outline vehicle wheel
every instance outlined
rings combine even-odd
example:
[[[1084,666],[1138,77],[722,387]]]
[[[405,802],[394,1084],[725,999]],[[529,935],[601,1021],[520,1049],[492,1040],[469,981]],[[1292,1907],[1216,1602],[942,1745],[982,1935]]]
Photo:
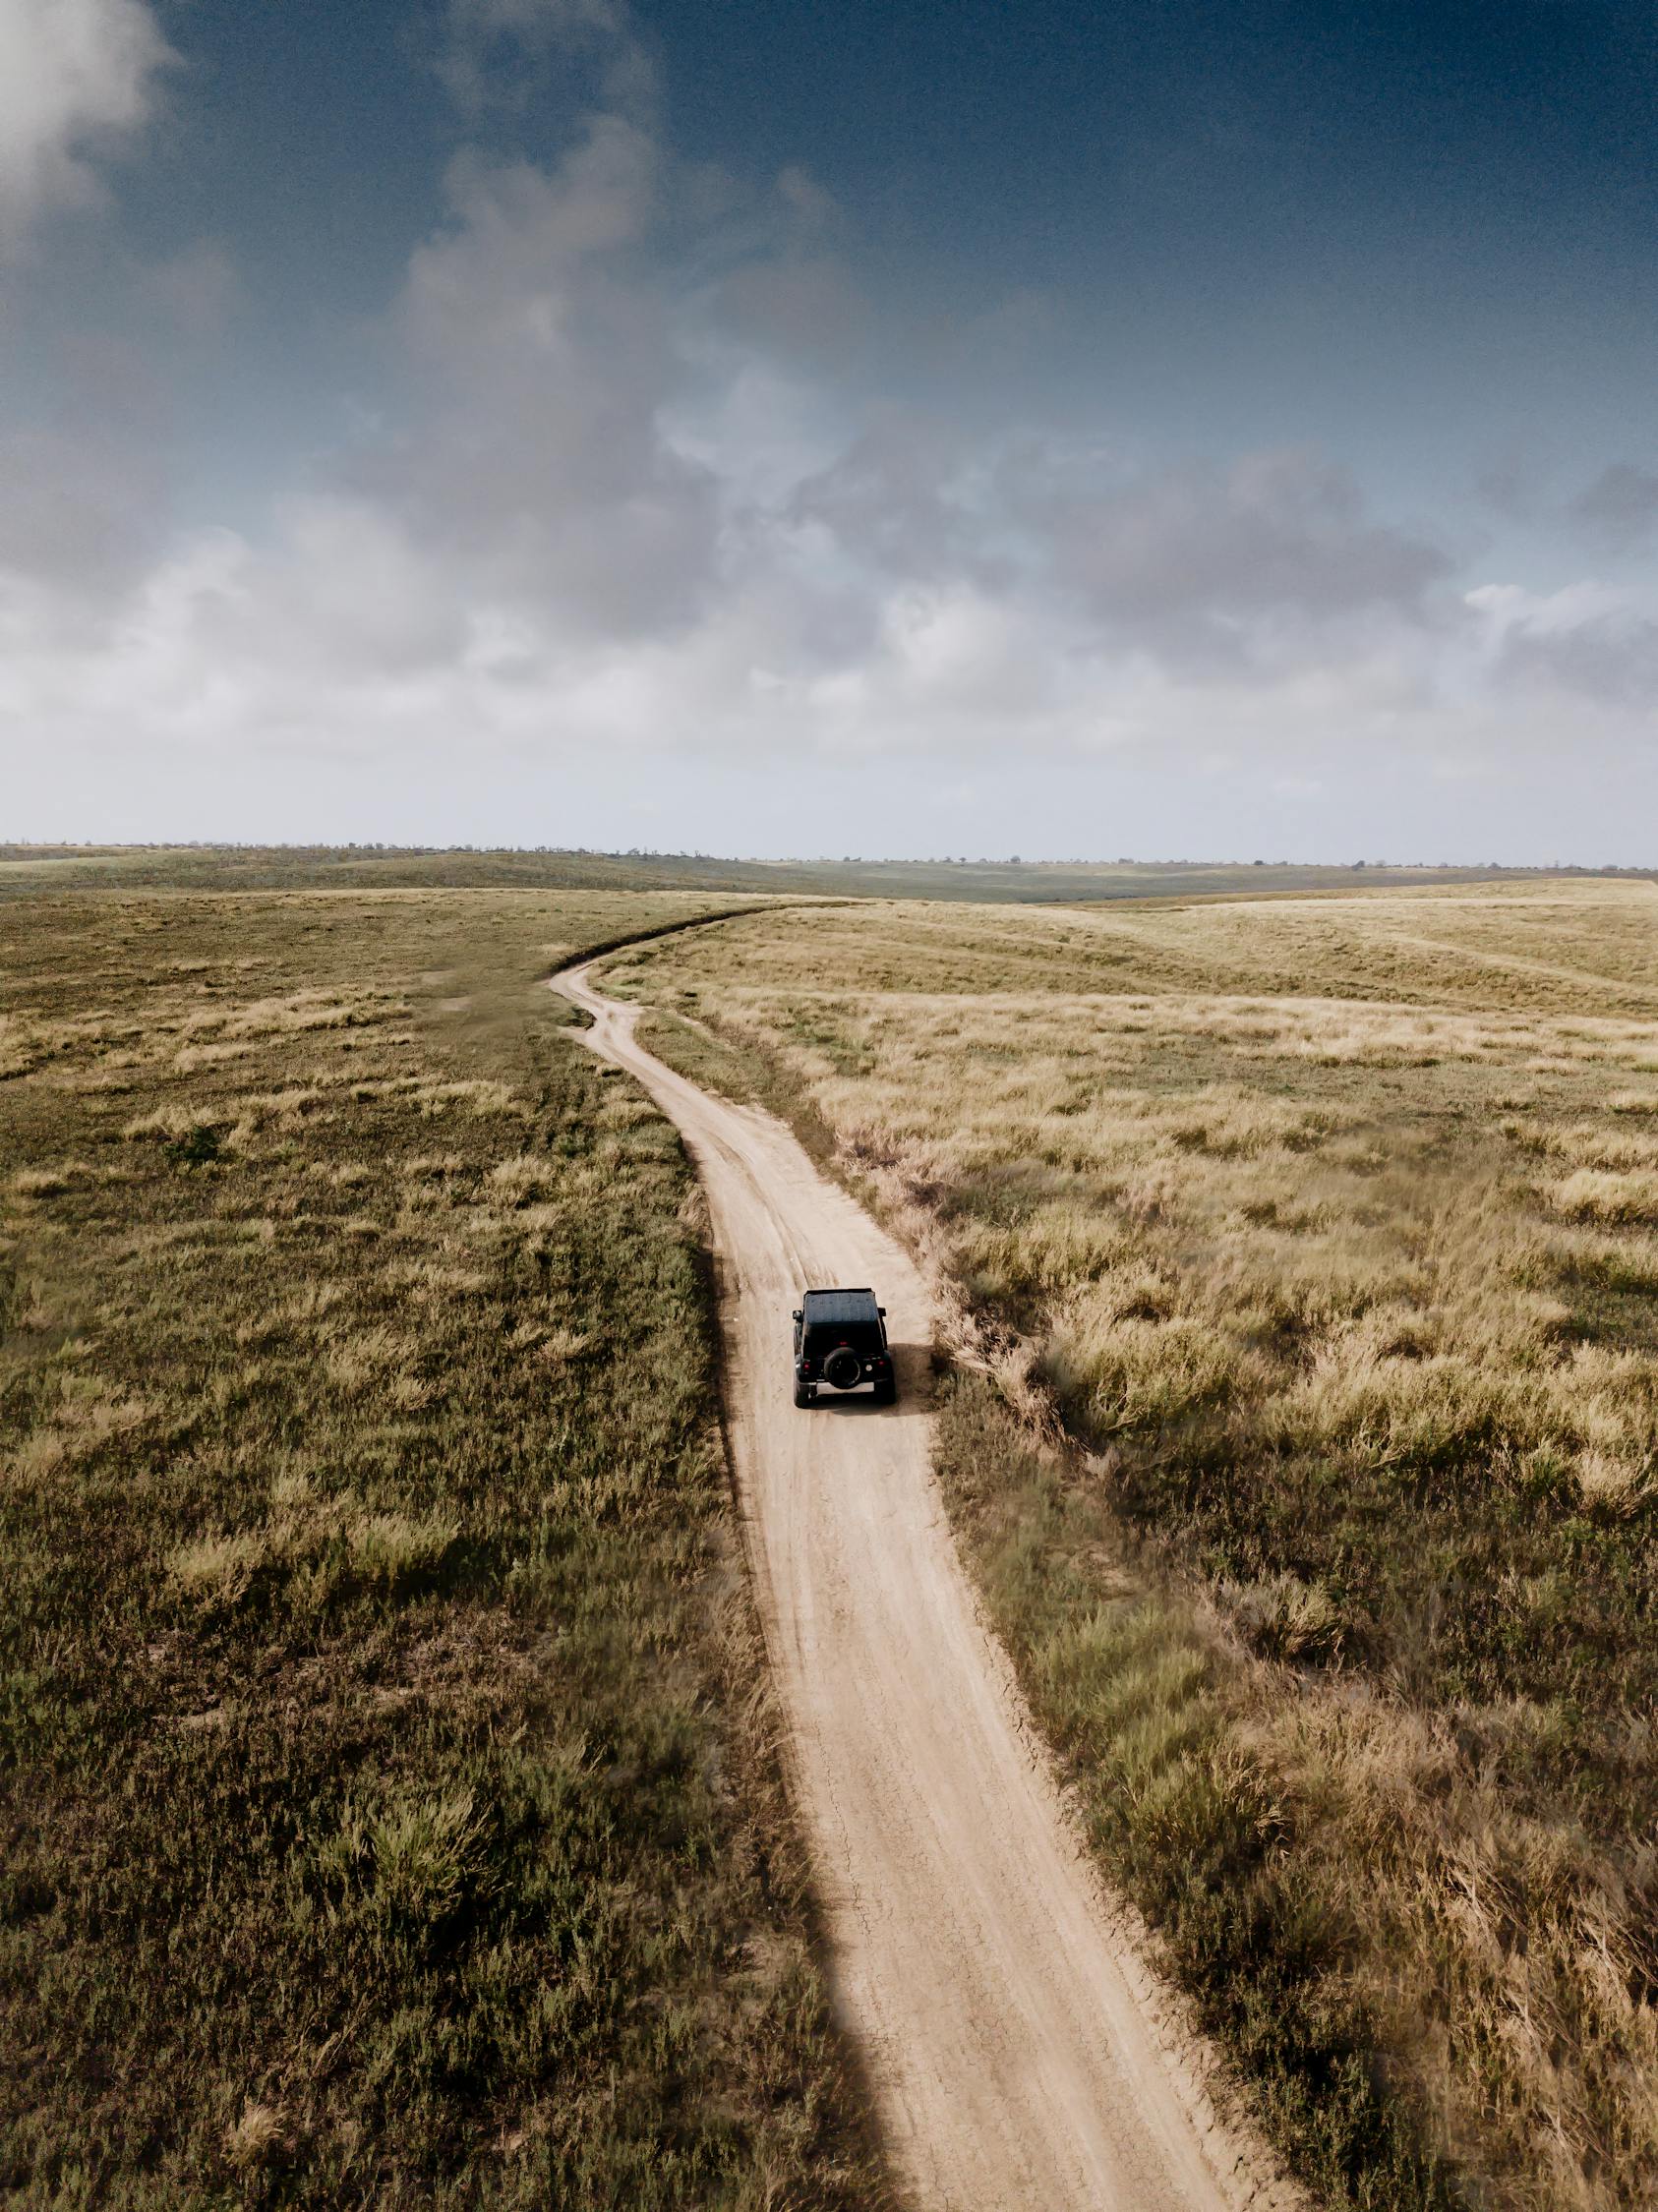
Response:
[[[815,1392],[810,1385],[796,1383],[794,1395],[794,1403],[797,1409],[808,1409],[814,1404]]]
[[[889,1377],[875,1383],[873,1395],[875,1404],[892,1405],[896,1400],[896,1385],[895,1378]]]
[[[829,1355],[824,1367],[824,1378],[836,1388],[843,1390],[854,1388],[862,1377],[862,1365],[858,1354],[847,1347],[841,1347]]]

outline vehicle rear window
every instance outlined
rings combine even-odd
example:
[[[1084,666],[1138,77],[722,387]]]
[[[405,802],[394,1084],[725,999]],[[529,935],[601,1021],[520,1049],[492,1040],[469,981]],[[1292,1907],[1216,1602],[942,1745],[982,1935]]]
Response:
[[[804,1349],[813,1352],[825,1352],[844,1342],[860,1351],[879,1349],[879,1326],[874,1322],[814,1323],[808,1320],[804,1333]]]

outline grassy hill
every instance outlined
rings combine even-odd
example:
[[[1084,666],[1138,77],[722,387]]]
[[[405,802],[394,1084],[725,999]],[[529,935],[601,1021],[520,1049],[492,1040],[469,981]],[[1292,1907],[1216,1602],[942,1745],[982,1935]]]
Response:
[[[699,855],[570,851],[272,846],[87,847],[0,845],[0,895],[49,887],[245,889],[315,888],[509,888],[550,890],[692,891],[712,895],[871,897],[1008,902],[1055,902],[1269,893],[1488,880],[1497,870],[1462,867],[1442,869],[1201,863],[1027,863],[978,860],[867,861],[858,860],[744,861]]]

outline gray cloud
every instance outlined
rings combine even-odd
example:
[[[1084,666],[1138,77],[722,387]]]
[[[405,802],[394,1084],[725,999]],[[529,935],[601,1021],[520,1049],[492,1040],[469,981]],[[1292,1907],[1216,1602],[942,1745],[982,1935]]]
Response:
[[[1226,468],[1192,465],[1136,470],[1030,434],[985,451],[955,432],[895,412],[864,433],[832,465],[800,483],[788,504],[790,520],[825,529],[849,556],[896,582],[933,584],[953,578],[977,590],[1037,603],[1060,614],[1091,648],[1149,655],[1173,673],[1278,672],[1366,655],[1380,632],[1458,626],[1464,612],[1444,590],[1453,566],[1444,551],[1371,518],[1351,478],[1313,454],[1291,451],[1243,456]]]
[[[1569,503],[1566,513],[1609,553],[1626,553],[1648,545],[1658,522],[1658,474],[1626,462],[1611,464]]]
[[[1225,468],[1193,465],[1141,476],[1092,491],[1049,478],[1026,493],[1023,513],[1050,541],[1052,573],[1113,633],[1156,642],[1178,657],[1248,659],[1254,627],[1289,623],[1302,637],[1359,616],[1383,615],[1413,624],[1428,619],[1432,592],[1450,577],[1453,565],[1442,551],[1367,517],[1358,488],[1345,472],[1305,451],[1279,451],[1244,457]]]
[[[524,107],[554,66],[591,71],[596,95],[608,109],[642,116],[654,110],[659,90],[654,64],[637,35],[625,0],[449,0],[444,37],[434,65],[441,83],[462,112],[475,118],[490,110],[511,112]]]
[[[830,464],[798,484],[784,509],[793,526],[814,526],[831,535],[844,553],[861,565],[896,581],[928,582],[955,575],[980,580],[992,572],[1010,575],[1009,562],[992,559],[982,517],[976,517],[964,502],[963,475],[971,455],[959,433],[908,410],[885,410]]]
[[[0,250],[17,248],[46,208],[94,201],[100,189],[94,159],[144,124],[153,111],[158,78],[174,58],[146,0],[0,0]]]
[[[49,587],[64,603],[93,609],[107,605],[110,595],[130,586],[162,552],[162,534],[156,518],[165,494],[164,470],[137,441],[80,423],[73,432],[49,428],[18,431],[0,437],[0,569]]]
[[[650,286],[619,279],[608,264],[642,239],[657,204],[660,165],[654,144],[628,120],[599,116],[557,173],[464,162],[453,176],[454,227],[417,252],[397,314],[404,396],[394,435],[350,469],[346,486],[399,531],[424,564],[441,566],[457,596],[562,631],[637,635],[687,619],[711,574],[717,524],[714,483],[706,470],[670,446],[659,419],[680,378],[668,310]]]
[[[770,252],[751,258],[723,277],[713,297],[713,310],[723,330],[734,339],[817,371],[846,372],[866,350],[872,327],[871,307],[848,262],[831,253],[791,251],[781,255]]]
[[[1487,453],[1474,469],[1473,488],[1478,499],[1506,521],[1529,522],[1537,516],[1543,501],[1543,473],[1535,452],[1517,443],[1511,443]]]
[[[188,346],[209,343],[221,337],[246,301],[242,279],[231,253],[220,239],[202,238],[158,262],[140,266],[134,274],[139,298]]]
[[[1564,626],[1519,622],[1506,634],[1497,665],[1498,681],[1511,694],[1531,696],[1540,691],[1561,692],[1607,706],[1637,710],[1650,717],[1658,703],[1658,622],[1629,611],[1595,615]]]

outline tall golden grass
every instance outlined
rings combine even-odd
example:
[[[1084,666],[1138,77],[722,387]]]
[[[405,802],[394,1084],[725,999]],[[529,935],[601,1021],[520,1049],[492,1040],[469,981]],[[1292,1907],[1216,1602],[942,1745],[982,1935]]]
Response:
[[[615,982],[653,1000],[666,1050],[793,1110],[959,1288],[969,1367],[946,1426],[946,1468],[962,1526],[1038,1709],[1072,1759],[1106,1859],[1162,1925],[1175,1962],[1271,2103],[1283,2137],[1335,2201],[1609,2209],[1658,2201],[1658,891],[1646,884],[1575,882],[1126,911],[1062,912],[892,904],[748,920],[622,958]]]
[[[706,904],[592,894],[339,892],[333,896],[108,895],[9,900],[0,990],[0,2194],[17,2206],[525,2207],[600,2204],[860,2207],[880,2199],[829,2027],[716,1426],[712,1306],[688,1166],[664,1120],[569,1038],[540,976],[565,953]]]

